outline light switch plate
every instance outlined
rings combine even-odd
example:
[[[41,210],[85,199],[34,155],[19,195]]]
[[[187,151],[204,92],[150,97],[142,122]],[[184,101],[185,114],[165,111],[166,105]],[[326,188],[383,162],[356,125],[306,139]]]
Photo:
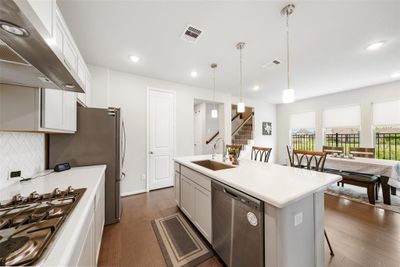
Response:
[[[295,227],[302,223],[303,221],[303,214],[304,213],[301,212],[297,213],[294,217],[294,225]]]

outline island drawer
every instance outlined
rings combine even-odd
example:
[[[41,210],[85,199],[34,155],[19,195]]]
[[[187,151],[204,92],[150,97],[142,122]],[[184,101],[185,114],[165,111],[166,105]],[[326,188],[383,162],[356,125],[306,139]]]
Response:
[[[181,166],[181,174],[185,176],[187,178],[191,180],[195,183],[199,185],[205,189],[209,191],[211,191],[211,178],[208,177],[202,174],[184,166]]]

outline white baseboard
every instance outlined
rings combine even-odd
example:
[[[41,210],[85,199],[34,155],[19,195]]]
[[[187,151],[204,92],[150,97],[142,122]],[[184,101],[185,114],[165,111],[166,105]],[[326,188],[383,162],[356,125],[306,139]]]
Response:
[[[124,197],[137,194],[144,193],[148,191],[144,189],[141,190],[138,190],[129,192],[121,193],[121,197]]]

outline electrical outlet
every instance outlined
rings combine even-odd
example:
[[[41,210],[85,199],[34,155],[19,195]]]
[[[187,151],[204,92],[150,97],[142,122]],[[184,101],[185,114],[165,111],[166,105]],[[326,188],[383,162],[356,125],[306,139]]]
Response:
[[[295,227],[302,223],[303,221],[303,214],[304,213],[301,212],[297,213],[294,217],[294,225]]]
[[[21,171],[19,170],[17,171],[10,171],[9,174],[9,179],[18,178],[22,177],[21,176]]]
[[[142,180],[146,180],[146,174],[142,174]]]

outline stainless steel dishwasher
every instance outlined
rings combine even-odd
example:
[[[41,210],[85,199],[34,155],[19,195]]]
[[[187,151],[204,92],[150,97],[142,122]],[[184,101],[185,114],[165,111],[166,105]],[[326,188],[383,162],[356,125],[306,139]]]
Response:
[[[212,181],[212,244],[215,251],[228,267],[243,267],[247,266],[256,267],[260,267],[264,266],[264,203],[261,201],[221,183]]]

